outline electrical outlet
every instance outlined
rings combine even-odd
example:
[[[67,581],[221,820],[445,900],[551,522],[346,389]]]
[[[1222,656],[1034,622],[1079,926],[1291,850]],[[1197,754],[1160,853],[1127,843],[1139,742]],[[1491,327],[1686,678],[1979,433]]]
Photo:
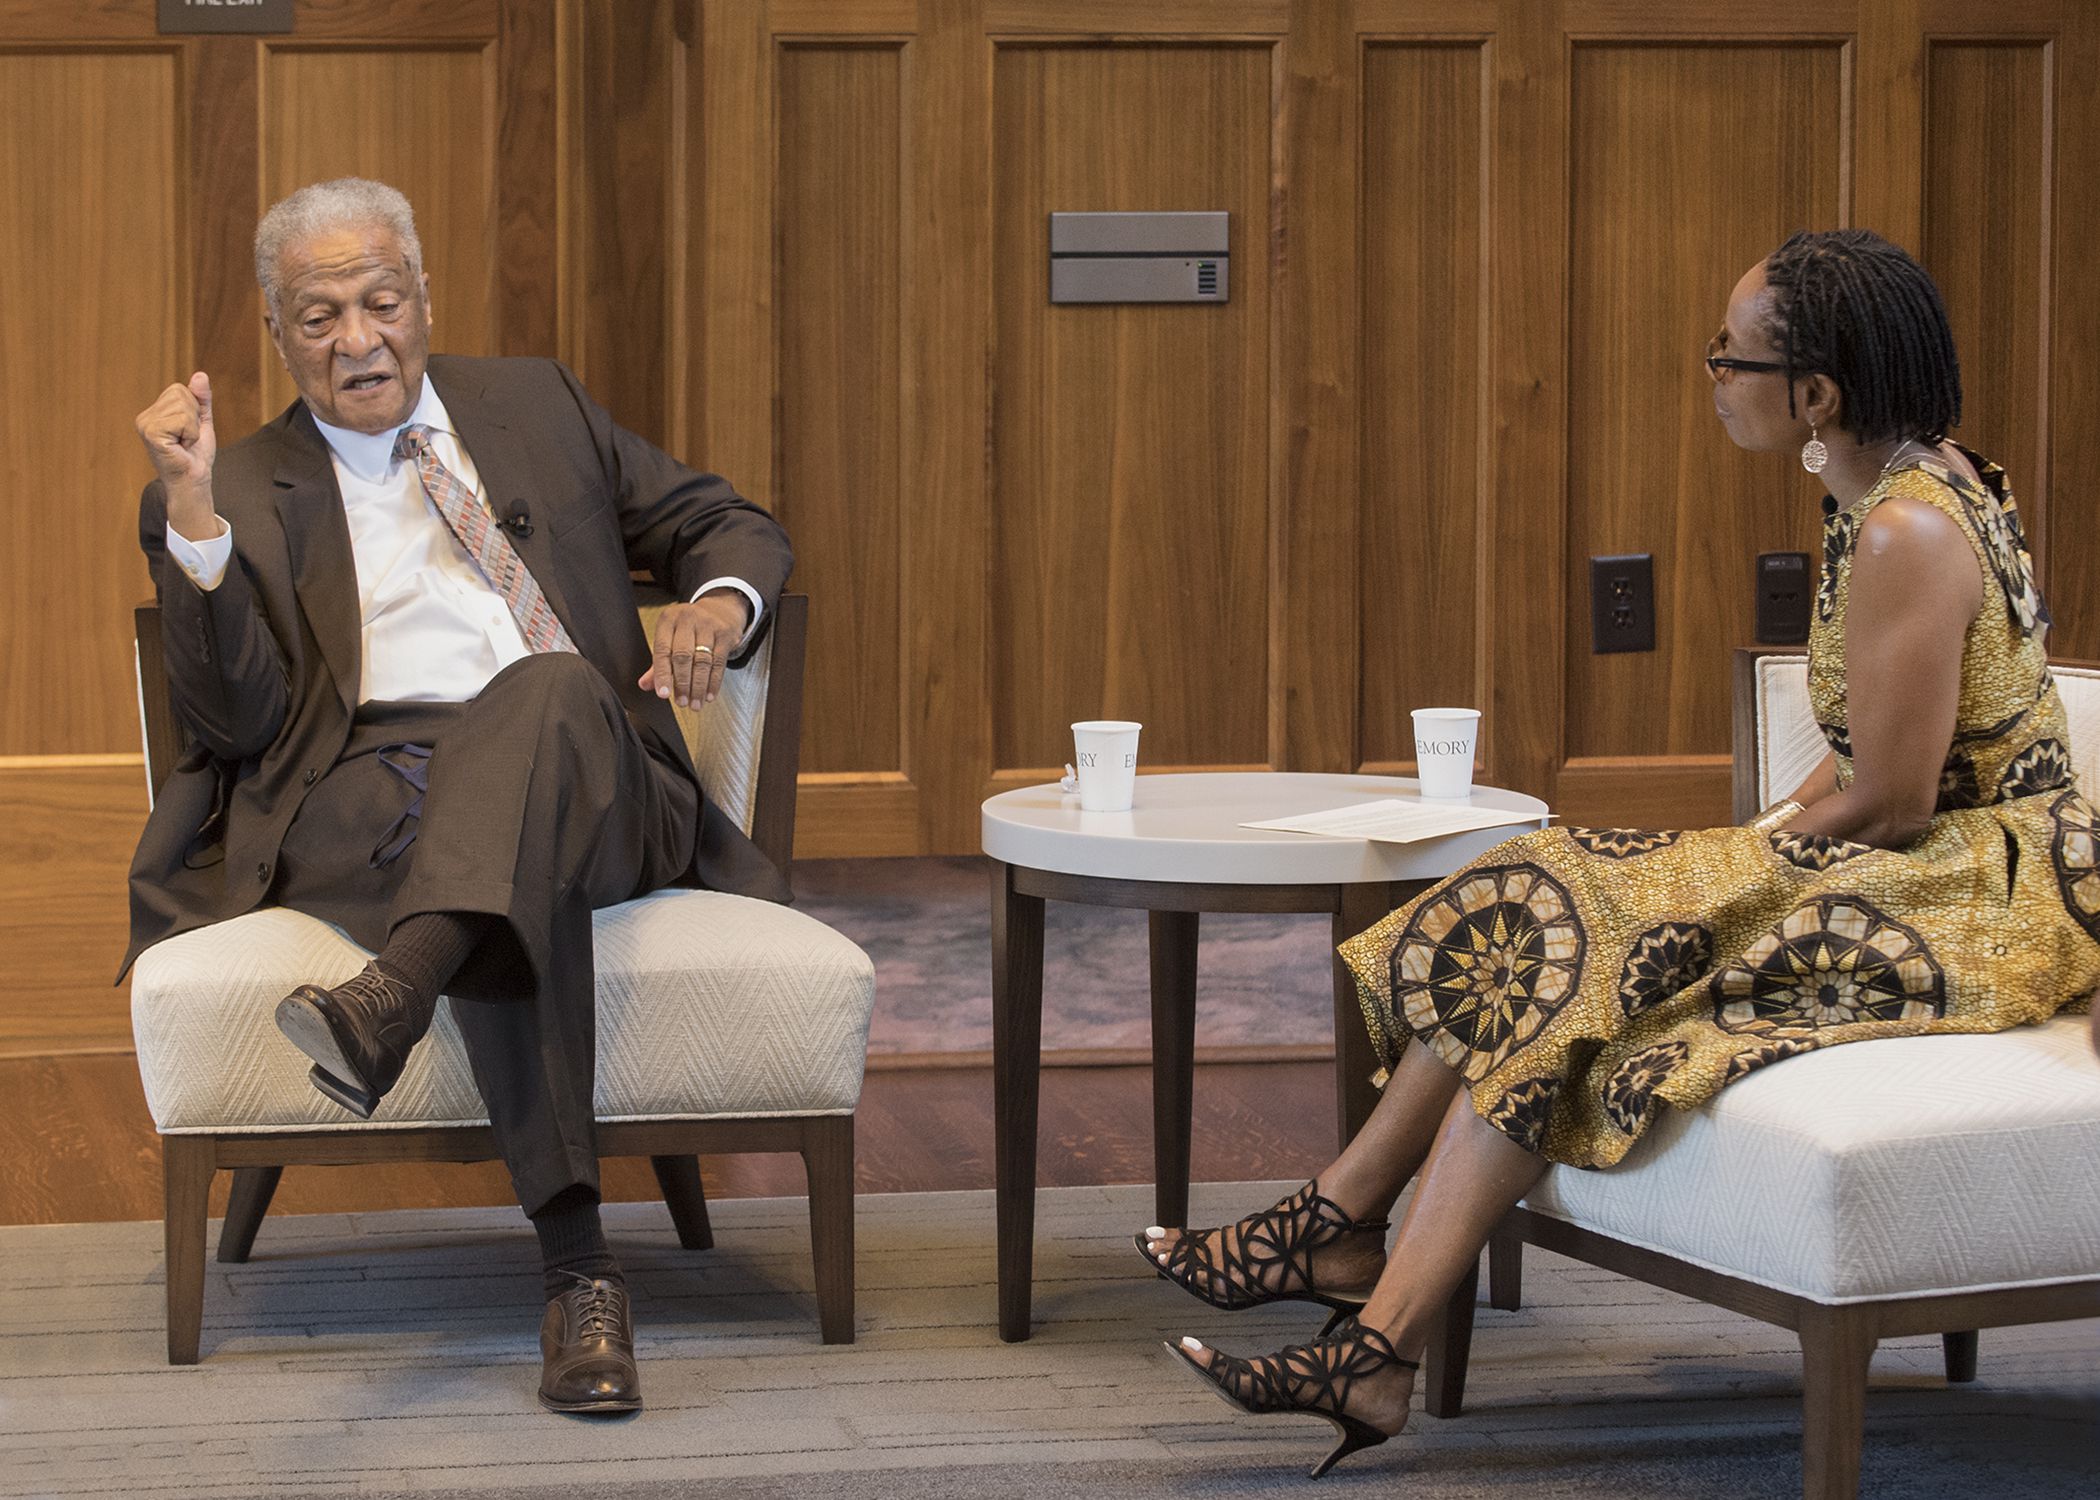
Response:
[[[1808,554],[1801,552],[1763,553],[1757,558],[1755,623],[1758,644],[1791,645],[1804,643],[1809,639],[1811,598],[1815,587]]]
[[[1652,554],[1633,554],[1590,558],[1593,654],[1651,651],[1655,649],[1655,603]]]

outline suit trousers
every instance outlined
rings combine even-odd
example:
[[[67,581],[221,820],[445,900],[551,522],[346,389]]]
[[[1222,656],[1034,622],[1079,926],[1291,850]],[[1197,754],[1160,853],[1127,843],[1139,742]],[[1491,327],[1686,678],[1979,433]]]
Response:
[[[598,1187],[594,1100],[595,990],[591,912],[686,878],[697,834],[701,792],[686,772],[644,741],[599,670],[574,653],[543,653],[512,663],[468,703],[369,703],[361,706],[346,751],[308,794],[282,845],[271,900],[337,924],[364,946],[379,951],[396,923],[420,912],[459,912],[495,918],[446,992],[520,1205],[530,1214],[571,1186]]]

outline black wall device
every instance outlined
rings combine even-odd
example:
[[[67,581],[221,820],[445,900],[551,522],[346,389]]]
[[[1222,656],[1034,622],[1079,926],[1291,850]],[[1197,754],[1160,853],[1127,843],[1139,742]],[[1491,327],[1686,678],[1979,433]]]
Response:
[[[1590,557],[1593,652],[1599,654],[1655,650],[1656,608],[1651,553]]]
[[[1759,644],[1796,645],[1807,642],[1810,631],[1810,611],[1816,579],[1811,569],[1809,554],[1800,552],[1773,552],[1759,555],[1756,570],[1756,639]]]

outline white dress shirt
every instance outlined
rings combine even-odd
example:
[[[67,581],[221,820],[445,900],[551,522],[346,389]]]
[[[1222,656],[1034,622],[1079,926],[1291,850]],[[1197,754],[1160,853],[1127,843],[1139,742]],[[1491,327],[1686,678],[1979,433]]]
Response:
[[[530,652],[508,604],[481,571],[427,496],[414,463],[393,459],[399,427],[369,435],[315,421],[328,445],[351,537],[362,626],[358,701],[469,701],[497,672]],[[440,463],[487,504],[477,471],[430,379],[424,378],[420,399],[407,421],[432,428],[431,444]],[[221,518],[219,536],[195,543],[168,529],[169,554],[200,589],[210,591],[220,583],[232,553],[231,525]],[[729,586],[744,594],[752,612],[746,635],[758,624],[762,603],[754,588],[739,578],[710,579],[692,597]]]

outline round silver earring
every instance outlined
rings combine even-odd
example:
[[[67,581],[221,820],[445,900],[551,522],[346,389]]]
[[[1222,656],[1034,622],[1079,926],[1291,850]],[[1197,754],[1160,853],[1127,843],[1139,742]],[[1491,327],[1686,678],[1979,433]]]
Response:
[[[1820,474],[1828,463],[1828,448],[1818,439],[1816,426],[1812,423],[1811,437],[1803,446],[1800,452],[1800,460],[1803,468],[1811,474]]]

